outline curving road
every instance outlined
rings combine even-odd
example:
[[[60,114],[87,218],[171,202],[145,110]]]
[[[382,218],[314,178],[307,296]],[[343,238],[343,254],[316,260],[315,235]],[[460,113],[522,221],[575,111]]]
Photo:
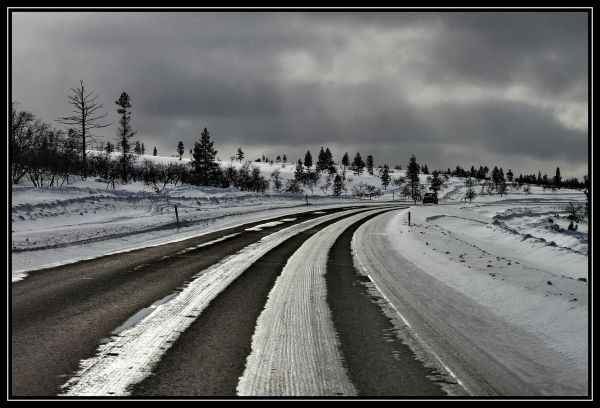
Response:
[[[395,329],[353,266],[349,243],[357,227],[380,214],[400,208],[386,204],[303,212],[244,225],[179,242],[35,272],[11,286],[10,394],[14,399],[35,396],[296,396],[446,396],[428,368],[414,358],[412,351],[391,333]]]

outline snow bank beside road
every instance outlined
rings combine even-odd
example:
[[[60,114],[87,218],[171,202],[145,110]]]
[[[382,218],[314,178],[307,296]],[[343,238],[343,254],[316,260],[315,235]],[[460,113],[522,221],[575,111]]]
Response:
[[[448,206],[411,207],[412,227],[407,226],[405,212],[379,216],[359,228],[355,236],[356,246],[355,255],[382,293],[403,315],[414,330],[440,357],[474,395],[550,395],[573,396],[587,394],[587,333],[588,320],[587,283],[572,278],[585,274],[586,256],[552,247],[553,253],[520,247],[528,244],[512,238],[510,233],[489,229],[480,215]]]

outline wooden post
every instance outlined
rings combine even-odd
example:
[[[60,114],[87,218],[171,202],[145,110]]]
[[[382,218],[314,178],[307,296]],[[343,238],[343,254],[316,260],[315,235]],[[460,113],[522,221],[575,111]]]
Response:
[[[392,192],[393,196],[393,200],[392,201],[396,200],[395,199],[394,196],[395,198],[395,192],[394,191]]]
[[[179,228],[179,220],[177,206],[175,203],[174,208],[175,206],[175,211],[177,224],[177,228]]]
[[[306,201],[306,205],[310,204],[308,202],[308,195],[307,194],[305,195]]]
[[[411,226],[411,215],[409,210],[408,215],[408,225]]]

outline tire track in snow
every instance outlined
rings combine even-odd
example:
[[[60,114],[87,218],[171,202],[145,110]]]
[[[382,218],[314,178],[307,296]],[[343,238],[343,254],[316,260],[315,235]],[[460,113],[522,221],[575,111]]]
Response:
[[[58,395],[61,385],[77,370],[80,361],[94,355],[101,340],[111,336],[112,331],[123,324],[137,312],[170,295],[189,282],[196,274],[263,237],[292,224],[284,224],[258,232],[247,232],[243,229],[276,219],[270,218],[200,235],[161,246],[156,246],[35,272],[26,279],[11,284],[11,393],[16,396],[39,396]],[[295,213],[293,223],[317,218],[309,212]],[[234,239],[227,239],[208,246],[203,245],[235,233],[242,233]],[[193,248],[191,251],[175,256],[175,252]],[[343,209],[329,209],[329,214],[338,212]]]
[[[356,390],[346,374],[328,305],[325,277],[329,249],[344,230],[357,221],[387,209],[378,209],[350,216],[321,230],[305,242],[288,261],[271,292],[264,310],[259,317],[252,341],[252,352],[248,357],[245,371],[238,384],[238,396],[347,396],[356,395]]]
[[[351,244],[355,231],[378,213],[368,218],[358,221],[343,232],[330,250],[326,277],[328,292],[327,300],[330,307],[335,328],[338,334],[349,375],[360,396],[396,397],[417,396],[447,396],[432,378],[435,372],[416,359],[413,351],[398,338],[392,320],[386,316],[385,302],[379,296],[373,295],[374,288],[371,279],[363,274],[354,266]]]
[[[202,312],[215,297],[259,258],[286,240],[298,233],[328,220],[350,215],[365,209],[346,211],[321,217],[300,223],[266,236],[259,241],[246,247],[234,255],[228,257],[204,271],[177,296],[168,302],[157,307],[153,313],[109,342],[100,346],[95,356],[80,362],[78,373],[63,385],[63,396],[91,396],[130,395],[129,387],[141,381],[150,374],[154,366],[177,338]]]
[[[191,396],[214,397],[235,396],[239,377],[243,374],[247,357],[251,351],[251,344],[257,320],[263,310],[270,292],[287,261],[302,244],[321,229],[337,221],[332,219],[295,235],[260,258],[216,297],[202,313],[178,339],[154,368],[151,375],[131,389],[133,396]]]

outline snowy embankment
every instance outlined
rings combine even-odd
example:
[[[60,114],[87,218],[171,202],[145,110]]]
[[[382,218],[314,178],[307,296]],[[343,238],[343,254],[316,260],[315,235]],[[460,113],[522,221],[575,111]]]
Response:
[[[262,238],[259,242],[252,244],[198,274],[180,293],[163,303],[154,305],[150,313],[137,323],[116,335],[108,342],[100,346],[96,356],[81,362],[79,371],[64,386],[64,395],[94,396],[111,395],[128,395],[128,387],[141,381],[151,373],[153,367],[176,339],[198,317],[211,301],[234,280],[258,259],[286,240],[299,233],[329,220],[346,216],[362,210],[349,210],[296,224]]]
[[[140,182],[133,182],[108,189],[106,183],[95,180],[81,181],[74,177],[70,186],[43,188],[24,185],[12,186],[11,195],[11,250],[13,281],[23,279],[28,271],[56,266],[118,252],[122,252],[184,239],[198,234],[211,232],[241,224],[302,211],[306,203],[306,196],[274,192],[272,187],[266,194],[241,191],[235,188],[225,189],[184,185],[175,186],[169,185],[159,194]],[[311,209],[329,208],[350,203],[366,202],[371,200],[358,200],[349,196],[331,197],[331,188],[324,190],[316,186],[313,191],[306,190]],[[284,182],[294,176],[294,165],[288,164],[284,166],[265,163],[251,163],[260,169],[262,176],[268,179],[275,169],[279,169]],[[349,173],[347,183],[348,193],[357,182],[366,182],[380,187],[380,179],[371,175],[354,176]],[[139,160],[145,159],[160,163],[179,162],[176,158],[143,156]],[[239,168],[243,164],[220,162],[223,167],[230,165]],[[179,216],[180,228],[176,224],[175,205]]]
[[[42,189],[27,187],[13,187],[12,226],[12,281],[23,279],[28,271],[50,267],[105,255],[173,242],[242,224],[303,211],[307,209],[304,196],[266,195],[216,189],[196,188],[187,186],[175,188],[162,195],[146,191],[137,185],[142,191],[122,190],[108,190],[89,187],[77,187]],[[337,207],[357,200],[320,197],[309,197],[310,210]],[[174,204],[176,203],[181,226],[177,229]]]
[[[472,395],[586,395],[588,376],[588,259],[581,240],[573,238],[570,232],[546,228],[548,216],[562,212],[560,204],[582,196],[579,192],[553,192],[552,197],[508,197],[502,201],[484,198],[482,203],[414,207],[410,209],[412,226],[407,225],[407,210],[379,216],[359,228],[355,236],[354,254],[357,264],[370,276],[381,296],[390,303],[389,313],[402,335],[423,361],[456,379]],[[459,197],[462,188],[458,185],[451,191]],[[582,234],[582,238],[587,248],[587,234]]]

